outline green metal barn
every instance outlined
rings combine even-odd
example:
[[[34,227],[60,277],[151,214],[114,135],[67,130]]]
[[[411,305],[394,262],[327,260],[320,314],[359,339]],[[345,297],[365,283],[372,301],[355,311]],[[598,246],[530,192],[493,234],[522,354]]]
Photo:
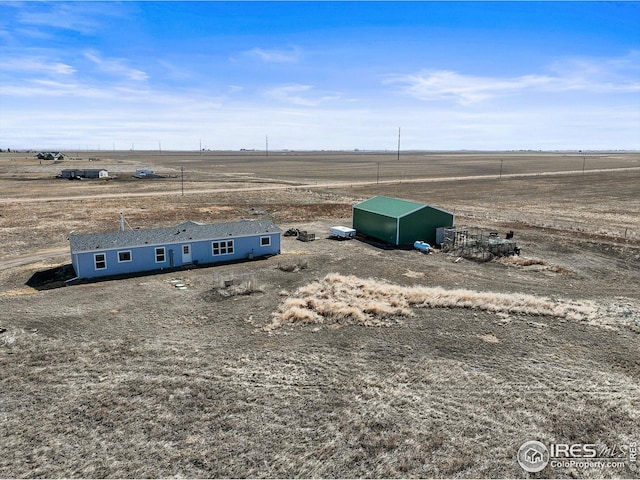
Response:
[[[423,240],[433,245],[436,241],[436,228],[453,226],[454,220],[454,214],[438,208],[415,202],[381,196],[377,196],[353,206],[353,227],[357,232],[394,245],[408,245],[417,240]]]

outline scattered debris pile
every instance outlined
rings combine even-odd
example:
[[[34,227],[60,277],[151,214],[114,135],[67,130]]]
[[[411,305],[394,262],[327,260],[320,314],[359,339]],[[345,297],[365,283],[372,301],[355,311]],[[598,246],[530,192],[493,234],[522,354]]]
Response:
[[[315,240],[315,233],[308,232],[305,230],[300,230],[296,228],[290,228],[283,234],[285,237],[296,236],[299,241],[307,242]]]
[[[215,291],[220,295],[224,297],[230,297],[238,295],[248,295],[254,292],[262,291],[262,288],[258,284],[256,272],[248,272],[244,271],[242,272],[218,273],[217,272],[213,274],[213,286]]]
[[[181,280],[177,279],[173,279],[169,281],[173,286],[179,290],[187,290],[188,288],[186,284]]]
[[[313,233],[305,231],[300,231],[298,235],[298,240],[305,242],[307,242],[314,241],[316,237],[315,238],[315,233]]]
[[[505,235],[505,238],[501,238],[497,232],[490,232],[488,233],[481,229],[473,227],[457,227],[447,227],[443,229],[442,250],[443,252],[467,258],[488,260],[494,257],[500,257],[511,256],[520,254],[520,249],[513,238],[515,232],[511,231]]]

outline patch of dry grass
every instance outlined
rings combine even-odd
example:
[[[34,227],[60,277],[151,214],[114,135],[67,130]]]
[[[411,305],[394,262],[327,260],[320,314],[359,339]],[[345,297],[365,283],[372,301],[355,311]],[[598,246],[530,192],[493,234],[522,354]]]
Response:
[[[593,302],[586,301],[557,300],[528,294],[512,293],[480,292],[466,289],[447,289],[440,287],[428,287],[424,286],[404,287],[373,279],[362,279],[352,275],[345,276],[332,272],[323,278],[300,288],[279,306],[266,330],[273,330],[288,324],[356,324],[368,326],[387,326],[398,321],[398,317],[405,317],[413,315],[411,307],[424,308],[461,308],[482,310],[490,312],[546,316],[579,321],[595,319],[598,310]]]
[[[523,267],[535,265],[544,265],[548,264],[543,260],[538,258],[532,258],[516,256],[511,256],[507,257],[498,257],[494,260],[503,264],[519,266]]]
[[[297,258],[295,259],[286,259],[278,263],[277,268],[282,271],[287,272],[296,272],[307,269],[309,267],[307,259],[303,258]]]
[[[286,335],[256,334],[250,317],[265,318],[286,298],[277,295],[300,287],[303,276],[279,271],[274,258],[257,271],[277,280],[267,284],[264,294],[202,300],[212,290],[210,270],[201,269],[180,275],[188,290],[173,289],[166,275],[91,284],[40,292],[35,296],[0,297],[1,311],[13,311],[11,318],[0,320],[0,358],[5,359],[0,377],[0,417],[0,478],[521,478],[526,475],[514,459],[518,447],[526,440],[625,443],[635,440],[640,415],[636,407],[639,391],[636,335],[614,333],[569,322],[562,324],[544,319],[545,331],[525,321],[498,326],[490,314],[472,315],[461,309],[419,311],[421,319],[399,329],[344,328],[338,331],[293,329]],[[627,298],[614,298],[618,315],[633,314],[636,303]],[[638,471],[607,469],[595,472],[601,477],[638,477]],[[567,477],[570,471],[560,469],[544,472],[546,477]],[[354,288],[332,276],[337,291]],[[576,470],[576,477],[596,476],[593,470]],[[396,286],[371,281],[385,287],[390,299]],[[301,287],[320,296],[318,284]]]
[[[495,262],[508,266],[519,268],[524,268],[533,267],[530,269],[541,271],[548,271],[561,274],[566,274],[570,272],[563,266],[551,264],[544,260],[539,258],[535,258],[518,256],[511,256],[507,257],[496,257],[492,259]]]

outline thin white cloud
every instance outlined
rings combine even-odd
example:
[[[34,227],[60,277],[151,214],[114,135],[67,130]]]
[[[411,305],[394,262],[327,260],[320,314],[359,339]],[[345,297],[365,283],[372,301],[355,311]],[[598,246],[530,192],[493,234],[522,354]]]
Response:
[[[606,58],[589,58],[579,57],[564,59],[551,64],[550,69],[558,80],[558,85],[564,85],[567,90],[580,90],[607,93],[628,93],[640,91],[640,51],[632,51],[625,56]]]
[[[333,93],[318,93],[313,86],[301,84],[290,84],[272,88],[265,91],[265,95],[270,98],[279,102],[299,106],[314,107],[326,102],[340,98],[340,95]]]
[[[288,49],[272,49],[254,48],[241,53],[243,56],[259,60],[266,63],[293,63],[297,62],[302,58],[302,54],[299,48],[295,47]]]
[[[401,92],[418,99],[427,101],[442,100],[453,100],[462,105],[466,105],[517,93],[546,92],[561,92],[580,91],[598,93],[631,93],[640,91],[640,82],[638,72],[637,52],[632,52],[629,56],[605,60],[577,59],[555,63],[550,67],[551,73],[526,75],[514,77],[498,77],[470,75],[448,70],[423,70],[417,73],[387,75],[382,83],[398,85]]]
[[[16,19],[20,25],[40,28],[45,32],[52,29],[58,29],[74,31],[84,34],[90,35],[100,28],[103,19],[111,17],[125,17],[130,6],[125,3],[110,2],[107,9],[101,2],[73,2],[69,3],[59,2],[26,2],[20,5]]]
[[[37,27],[21,27],[16,29],[11,33],[11,37],[14,37],[16,35],[20,37],[26,37],[31,39],[44,40],[49,40],[55,37],[51,30],[41,28]],[[13,40],[13,38],[10,39]]]
[[[98,27],[98,24],[92,16],[88,15],[84,12],[70,7],[70,5],[62,3],[53,3],[51,4],[45,4],[45,9],[30,9],[26,8],[22,9],[18,15],[18,21],[22,24],[42,27],[47,28],[56,28],[75,31],[82,33],[90,33]]]
[[[77,70],[71,65],[61,62],[50,61],[41,57],[21,57],[19,58],[9,58],[0,63],[0,69],[3,70],[17,72],[33,72],[45,75],[73,75]]]
[[[9,85],[3,86],[2,91],[3,95],[8,95],[16,97],[36,98],[57,97],[70,97],[80,99],[96,98],[111,99],[123,98],[123,92],[115,89],[106,89],[99,86],[95,86],[85,85],[74,81],[70,82],[64,82],[45,79],[32,79],[17,85]]]
[[[462,104],[468,104],[482,101],[503,94],[527,89],[544,87],[552,83],[553,79],[547,76],[541,76],[531,75],[505,79],[466,75],[451,71],[441,70],[424,70],[416,74],[400,75],[392,75],[387,78],[384,83],[399,84],[402,92],[421,100],[430,100],[453,99]]]
[[[162,69],[163,76],[173,79],[182,81],[186,81],[191,79],[193,75],[187,65],[176,65],[175,63],[162,59],[156,61]]]
[[[98,66],[101,71],[112,75],[124,77],[130,80],[137,81],[146,81],[150,76],[145,72],[141,70],[129,67],[125,64],[125,60],[112,58],[110,59],[105,59],[100,57],[94,52],[85,52],[84,56]]]

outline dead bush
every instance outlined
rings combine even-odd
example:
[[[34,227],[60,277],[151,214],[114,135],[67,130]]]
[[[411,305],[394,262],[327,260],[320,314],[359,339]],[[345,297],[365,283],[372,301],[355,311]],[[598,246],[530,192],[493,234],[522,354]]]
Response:
[[[287,261],[279,262],[277,268],[282,271],[287,272],[296,272],[307,269],[309,265],[307,259],[300,259],[300,258],[293,261]]]
[[[461,308],[482,310],[497,313],[509,313],[557,317],[572,320],[590,320],[597,314],[597,308],[592,302],[582,301],[556,300],[527,294],[511,293],[480,292],[466,289],[445,289],[441,287],[428,287],[422,286],[404,287],[373,279],[363,279],[353,276],[344,276],[333,272],[320,280],[299,288],[294,294],[283,302],[272,316],[272,321],[265,330],[272,330],[286,324],[329,324],[334,323],[373,326],[389,326],[399,318],[413,315],[411,307],[422,308]]]

